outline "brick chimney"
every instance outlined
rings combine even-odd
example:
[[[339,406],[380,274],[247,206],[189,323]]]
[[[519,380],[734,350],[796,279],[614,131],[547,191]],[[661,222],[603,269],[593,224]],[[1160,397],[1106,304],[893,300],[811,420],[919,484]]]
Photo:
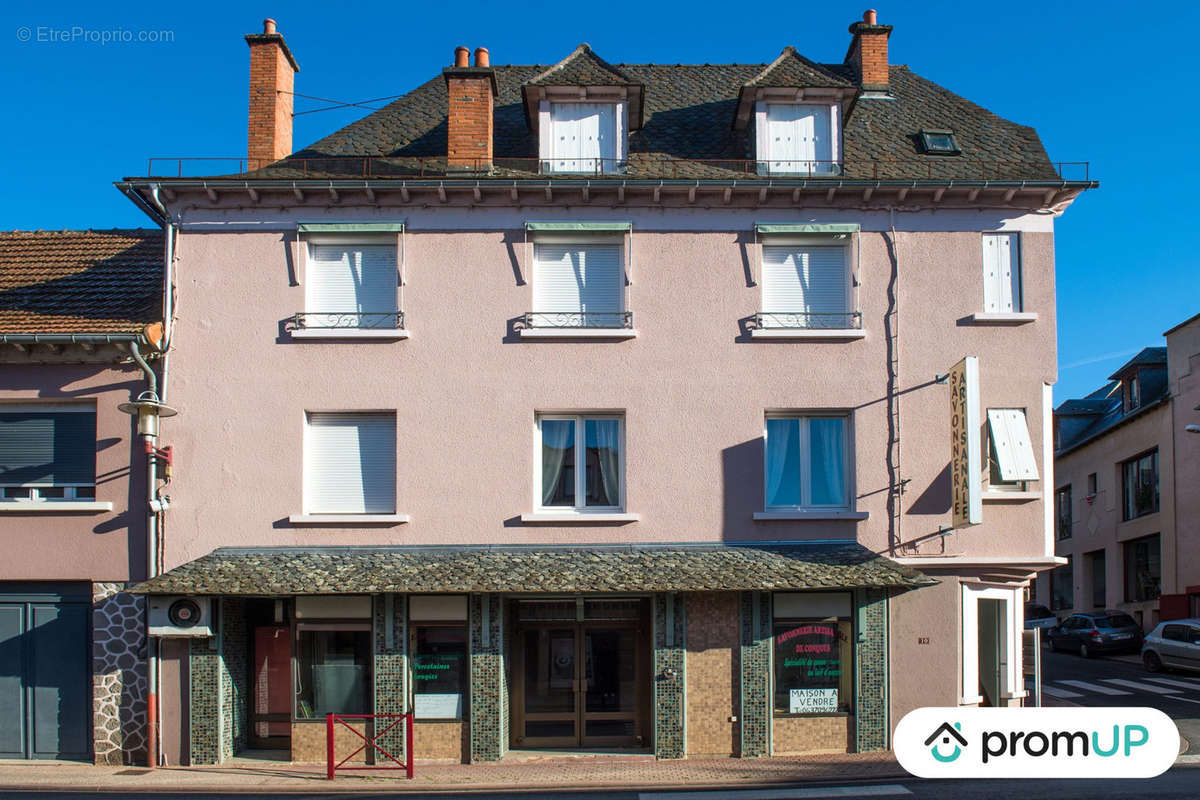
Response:
[[[448,168],[457,170],[480,171],[491,169],[493,157],[494,98],[499,94],[494,71],[490,66],[490,55],[486,48],[476,48],[474,66],[468,64],[469,49],[461,46],[456,48],[454,65],[443,70],[448,92],[447,156]]]
[[[862,21],[849,25],[849,31],[853,37],[844,62],[856,68],[861,87],[868,90],[886,91],[889,83],[888,62],[888,39],[893,29],[891,25],[878,25],[876,11],[872,9],[865,12]]]
[[[250,48],[249,112],[248,131],[248,170],[254,170],[292,154],[292,125],[294,74],[300,70],[282,35],[278,33],[274,19],[265,19],[262,34],[245,35],[245,39]]]

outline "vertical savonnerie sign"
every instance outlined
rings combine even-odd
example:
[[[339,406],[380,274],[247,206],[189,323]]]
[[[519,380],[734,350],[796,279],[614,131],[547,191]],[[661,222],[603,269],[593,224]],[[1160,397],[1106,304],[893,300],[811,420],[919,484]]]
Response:
[[[980,413],[978,357],[966,356],[951,369],[949,376],[951,391],[951,433],[952,437],[951,464],[952,494],[952,528],[957,528],[980,523],[982,518],[981,478]]]

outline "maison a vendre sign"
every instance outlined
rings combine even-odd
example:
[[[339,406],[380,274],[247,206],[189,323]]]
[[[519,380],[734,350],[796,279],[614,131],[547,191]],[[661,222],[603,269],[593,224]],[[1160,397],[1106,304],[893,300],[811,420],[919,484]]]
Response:
[[[957,528],[980,523],[982,519],[980,417],[978,357],[966,356],[949,371],[949,382],[951,390],[951,440],[952,516],[952,527]]]

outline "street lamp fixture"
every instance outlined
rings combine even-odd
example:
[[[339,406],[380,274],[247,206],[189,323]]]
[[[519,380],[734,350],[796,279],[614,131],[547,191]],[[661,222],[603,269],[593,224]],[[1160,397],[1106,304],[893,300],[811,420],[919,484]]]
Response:
[[[137,417],[137,433],[142,436],[157,438],[159,429],[158,424],[159,417],[171,417],[177,415],[177,410],[160,402],[156,394],[151,391],[143,391],[135,401],[118,404],[118,410]]]

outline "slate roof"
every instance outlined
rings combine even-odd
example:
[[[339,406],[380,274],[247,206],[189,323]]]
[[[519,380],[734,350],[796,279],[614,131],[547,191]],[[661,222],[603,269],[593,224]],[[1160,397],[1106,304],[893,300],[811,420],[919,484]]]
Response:
[[[605,61],[593,52],[587,43],[582,43],[567,57],[538,75],[531,78],[527,83],[536,86],[609,86],[634,85],[639,82],[621,70]]]
[[[1156,365],[1163,366],[1167,365],[1167,347],[1160,346],[1144,348],[1131,359],[1109,376],[1109,380],[1116,380],[1131,367]]]
[[[263,595],[411,592],[450,593],[475,592],[591,592],[819,589],[875,587],[911,588],[934,582],[920,573],[875,554],[855,542],[759,546],[703,545],[588,545],[573,547],[287,547],[258,549],[222,548],[133,587],[130,592],[146,594]]]
[[[1064,400],[1054,411],[1054,417],[1086,418],[1060,429],[1063,440],[1055,455],[1060,456],[1085,444],[1155,407],[1168,398],[1169,392],[1165,374],[1167,351],[1166,347],[1148,347],[1143,349],[1109,378],[1106,384],[1083,398]],[[1154,373],[1143,373],[1139,379],[1141,388],[1140,405],[1125,412],[1121,376],[1132,366],[1158,366],[1158,380],[1151,379]]]
[[[786,52],[771,64],[710,64],[700,65],[606,64],[590,51],[579,51],[550,69],[542,65],[493,67],[498,89],[494,113],[494,178],[527,177],[537,162],[537,140],[526,119],[521,87],[532,80],[582,80],[589,75],[611,82],[601,63],[645,88],[643,125],[629,134],[627,178],[757,179],[758,175],[743,162],[754,157],[752,135],[733,127],[740,92],[753,81],[819,81],[827,85],[849,85],[851,70],[843,64],[818,64]],[[844,178],[889,180],[1059,180],[1035,130],[1004,119],[899,65],[890,67],[890,99],[858,99],[845,114],[843,136]],[[371,172],[376,177],[406,177],[445,173],[447,87],[440,74],[397,100],[299,151],[291,159],[319,159],[302,164],[283,162],[255,173],[262,178],[316,178],[363,173],[363,157],[372,157]],[[918,144],[920,129],[952,130],[962,153],[956,156],[924,154]]]
[[[848,67],[837,65],[842,68],[836,72],[830,67],[808,60],[791,46],[787,46],[776,59],[760,73],[746,83],[746,87],[851,87],[855,85],[851,77],[852,73]]]
[[[161,291],[163,252],[162,231],[141,229],[115,229],[104,231],[85,230],[0,232],[0,333],[139,333],[147,323],[161,320]]]

